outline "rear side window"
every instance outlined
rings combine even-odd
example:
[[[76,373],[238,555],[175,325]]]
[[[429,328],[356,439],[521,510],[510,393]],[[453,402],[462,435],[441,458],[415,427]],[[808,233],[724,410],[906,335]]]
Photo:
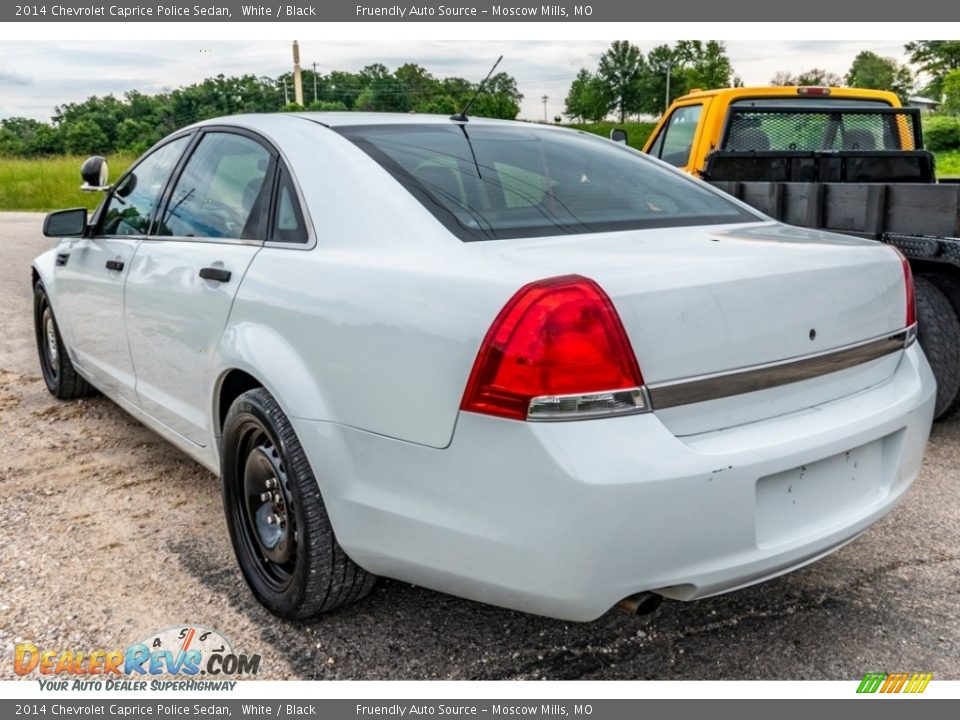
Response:
[[[204,135],[189,159],[172,192],[159,229],[159,235],[182,237],[248,239],[264,240],[270,195],[271,155],[263,145],[249,137],[232,133],[212,132]]]
[[[272,226],[271,239],[276,242],[299,243],[305,243],[308,239],[308,234],[296,191],[290,178],[288,171],[284,168],[281,172]]]
[[[639,153],[589,134],[516,126],[448,124],[363,126],[336,129],[379,163],[457,236],[467,241],[599,232],[658,227],[669,227],[754,221],[759,218],[695,182],[661,167]]]

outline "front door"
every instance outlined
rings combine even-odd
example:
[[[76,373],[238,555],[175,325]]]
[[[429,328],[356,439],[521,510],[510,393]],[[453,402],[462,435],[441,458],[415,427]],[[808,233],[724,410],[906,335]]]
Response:
[[[171,173],[190,140],[188,135],[167,143],[144,158],[121,179],[108,197],[91,236],[65,241],[59,246],[55,271],[58,294],[57,309],[64,319],[60,326],[70,328],[68,342],[78,366],[98,388],[108,394],[136,403],[134,373],[123,324],[124,284],[139,244],[148,231],[151,220]]]

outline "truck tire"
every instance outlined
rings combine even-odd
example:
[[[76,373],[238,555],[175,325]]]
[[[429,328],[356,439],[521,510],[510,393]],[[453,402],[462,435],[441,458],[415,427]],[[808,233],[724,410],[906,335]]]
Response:
[[[960,277],[943,273],[929,273],[922,276],[934,284],[946,297],[953,308],[955,314],[960,322]],[[947,419],[960,415],[960,390],[945,411],[940,418]],[[960,344],[954,347],[953,356],[956,363],[960,365]]]
[[[947,297],[935,284],[925,277],[915,277],[915,287],[919,342],[925,353],[937,382],[937,391],[934,418],[941,419],[955,403],[960,387],[960,321]]]

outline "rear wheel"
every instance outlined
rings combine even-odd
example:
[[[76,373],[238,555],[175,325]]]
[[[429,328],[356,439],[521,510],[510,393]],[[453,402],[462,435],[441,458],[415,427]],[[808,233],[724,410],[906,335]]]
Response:
[[[52,308],[42,283],[38,282],[34,288],[34,315],[35,333],[39,359],[43,377],[49,392],[59,399],[71,399],[93,394],[95,390],[88,382],[77,373],[64,346]]]
[[[286,619],[303,619],[360,599],[369,593],[376,578],[352,562],[337,542],[314,474],[289,421],[271,395],[265,389],[257,388],[241,395],[231,406],[224,424],[222,447],[222,477],[225,512],[233,546],[245,578],[258,600],[273,613]]]
[[[940,290],[950,303],[959,322],[960,320],[960,278],[942,273],[931,273],[923,276]],[[960,415],[960,389],[958,391],[952,402],[946,409],[941,417],[948,418]],[[953,348],[952,356],[955,363],[960,364],[960,344]]]
[[[918,326],[918,340],[925,353],[937,382],[937,391],[934,417],[938,419],[945,416],[954,406],[960,389],[960,320],[947,296],[925,276],[915,277],[916,306]]]

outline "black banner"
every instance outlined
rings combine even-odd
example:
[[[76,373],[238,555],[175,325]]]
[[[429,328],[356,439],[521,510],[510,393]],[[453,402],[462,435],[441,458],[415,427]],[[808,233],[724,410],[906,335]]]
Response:
[[[486,0],[415,0],[411,2],[394,2],[390,0],[324,0],[280,2],[251,0],[63,0],[59,2],[13,3],[0,5],[0,22],[386,22],[688,22],[813,21],[836,22],[889,22],[926,21],[947,22],[960,19],[960,4],[933,0],[915,0],[910,3],[880,0],[866,4],[852,0],[807,0],[802,3],[772,3],[767,0],[689,0],[683,3],[657,3],[632,0],[590,0],[575,3],[545,4],[512,0],[493,2]]]
[[[0,718],[41,717],[123,718],[128,719],[184,717],[247,719],[265,717],[277,720],[322,718],[326,720],[420,720],[424,718],[465,719],[488,718],[564,720],[569,717],[587,720],[634,720],[647,717],[681,717],[758,718],[784,720],[808,720],[813,717],[869,718],[873,720],[899,720],[907,715],[913,720],[932,720],[956,716],[960,701],[909,699],[909,711],[900,698],[867,700],[806,700],[796,701],[763,699],[697,700],[636,699],[570,700],[543,699],[535,700],[364,700],[310,700],[166,699],[118,700],[86,699],[0,700]]]

